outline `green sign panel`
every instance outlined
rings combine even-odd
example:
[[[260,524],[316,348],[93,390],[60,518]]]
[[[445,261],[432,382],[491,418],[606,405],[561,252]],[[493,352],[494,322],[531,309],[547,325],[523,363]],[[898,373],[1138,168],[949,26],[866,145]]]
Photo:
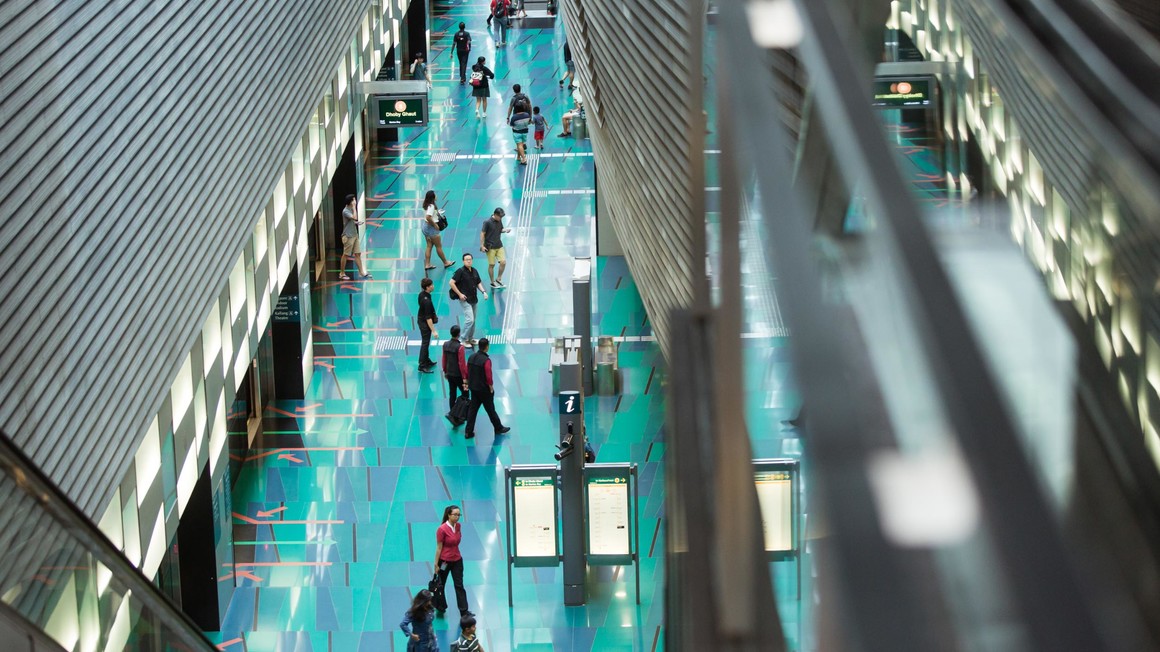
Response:
[[[427,124],[428,118],[428,99],[427,94],[421,95],[378,95],[374,96],[375,115],[376,125],[381,128],[388,128],[404,126],[422,126]]]
[[[914,76],[912,77],[876,77],[874,83],[874,96],[873,105],[877,107],[890,108],[918,108],[934,106],[934,99],[936,84],[934,77],[930,76]]]

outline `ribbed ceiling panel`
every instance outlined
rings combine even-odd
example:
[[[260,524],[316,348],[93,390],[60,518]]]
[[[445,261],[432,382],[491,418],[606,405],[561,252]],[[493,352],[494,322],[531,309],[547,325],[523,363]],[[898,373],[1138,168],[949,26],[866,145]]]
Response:
[[[687,0],[563,0],[565,25],[578,72],[598,174],[598,192],[602,193],[665,356],[670,355],[669,316],[672,310],[693,304],[695,283],[704,284],[703,144],[705,125],[702,115],[702,59],[700,35],[704,17],[703,3]]]
[[[369,0],[250,0],[84,2],[14,0],[0,4],[0,145],[0,254],[6,262],[0,270],[0,424],[90,516],[103,507],[123,474],[241,250],[369,4]]]

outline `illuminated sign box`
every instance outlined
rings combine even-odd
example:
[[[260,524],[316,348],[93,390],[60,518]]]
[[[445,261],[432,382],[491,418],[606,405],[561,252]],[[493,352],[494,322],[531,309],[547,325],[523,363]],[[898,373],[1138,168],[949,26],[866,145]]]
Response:
[[[937,82],[933,76],[876,76],[874,82],[874,89],[873,106],[883,108],[922,108],[935,106],[935,95],[937,87]]]
[[[627,464],[591,464],[585,466],[588,560],[593,565],[614,565],[627,564],[633,562],[632,535],[632,495],[630,491],[631,466]]]
[[[428,96],[424,94],[392,95],[372,95],[373,116],[375,125],[379,128],[391,128],[413,126],[425,126],[428,121]]]
[[[516,566],[556,566],[559,562],[559,549],[557,531],[558,513],[556,467],[515,467],[511,468],[512,522],[512,554]]]
[[[797,534],[796,529],[798,506],[797,502],[798,480],[798,463],[794,460],[786,459],[754,460],[754,480],[762,517],[762,531],[765,551],[775,558],[793,555],[797,549]]]

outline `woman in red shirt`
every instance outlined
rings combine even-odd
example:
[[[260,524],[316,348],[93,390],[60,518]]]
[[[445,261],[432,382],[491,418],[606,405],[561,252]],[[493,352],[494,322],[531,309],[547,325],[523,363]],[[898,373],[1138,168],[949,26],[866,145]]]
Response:
[[[463,561],[459,550],[462,534],[460,523],[461,511],[458,505],[451,505],[446,508],[443,515],[443,520],[436,533],[437,548],[435,564],[438,590],[435,596],[435,606],[440,615],[446,611],[448,605],[445,593],[445,587],[448,574],[452,577],[456,594],[457,604],[462,616],[474,616],[468,609],[467,598],[463,583]]]

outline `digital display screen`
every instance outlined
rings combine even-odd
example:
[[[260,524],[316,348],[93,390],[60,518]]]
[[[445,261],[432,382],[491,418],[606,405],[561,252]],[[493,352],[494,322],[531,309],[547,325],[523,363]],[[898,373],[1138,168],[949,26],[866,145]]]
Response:
[[[909,108],[933,106],[936,83],[934,78],[930,76],[918,76],[914,77],[876,77],[874,83],[874,96],[873,105],[877,107],[894,108]]]
[[[514,527],[514,556],[519,557],[558,557],[556,529],[556,489],[554,476],[513,477]]]
[[[378,127],[422,126],[427,124],[427,105],[428,99],[426,95],[377,95],[375,99],[376,123]]]

